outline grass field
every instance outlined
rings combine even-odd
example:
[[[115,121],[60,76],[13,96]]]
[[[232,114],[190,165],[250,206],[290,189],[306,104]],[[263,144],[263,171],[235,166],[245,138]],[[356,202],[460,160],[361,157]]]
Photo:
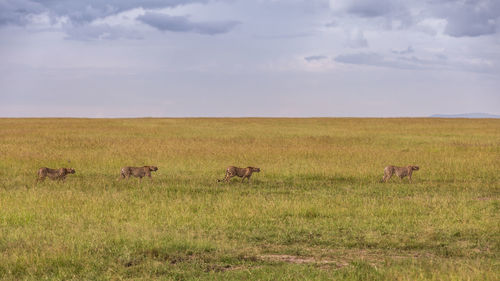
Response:
[[[192,280],[500,280],[500,120],[428,119],[259,119],[0,119],[0,280],[51,280],[142,280],[159,279]],[[228,165],[261,167],[262,173],[254,174],[249,185],[234,178],[229,184],[217,183]],[[394,177],[388,184],[380,183],[385,165],[419,165],[421,169],[413,174],[413,185]],[[65,183],[46,181],[35,186],[37,168],[42,167],[74,167],[77,174],[69,175]],[[125,166],[156,165],[160,168],[151,179],[118,181],[120,167]]]

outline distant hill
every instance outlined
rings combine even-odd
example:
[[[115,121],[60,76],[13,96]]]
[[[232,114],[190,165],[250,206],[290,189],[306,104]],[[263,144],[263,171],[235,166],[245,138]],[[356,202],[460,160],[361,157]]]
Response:
[[[485,113],[466,113],[464,114],[436,114],[429,116],[432,118],[487,118],[500,119],[500,115],[496,115]]]

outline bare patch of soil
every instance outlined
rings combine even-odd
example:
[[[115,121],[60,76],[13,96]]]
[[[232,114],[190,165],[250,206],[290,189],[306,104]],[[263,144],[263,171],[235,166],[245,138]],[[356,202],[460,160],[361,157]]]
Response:
[[[299,256],[280,254],[269,254],[257,256],[261,260],[266,261],[283,262],[297,264],[311,264],[319,266],[321,268],[326,268],[334,266],[337,268],[347,267],[351,262],[358,260],[362,260],[374,266],[383,264],[387,259],[392,260],[419,258],[423,257],[428,258],[432,257],[432,254],[428,253],[415,251],[397,252],[388,252],[372,250],[358,249],[341,249],[337,250],[331,250],[322,252],[321,257],[315,257]]]
[[[333,261],[335,260],[323,259],[317,259],[313,257],[306,257],[289,255],[271,254],[267,255],[263,255],[259,256],[260,259],[266,261],[284,262],[288,263],[301,264],[305,264],[328,265],[334,265],[339,268],[349,265],[346,261],[339,260]]]
[[[486,201],[493,200],[493,198],[489,197],[478,197],[477,200],[482,201]]]

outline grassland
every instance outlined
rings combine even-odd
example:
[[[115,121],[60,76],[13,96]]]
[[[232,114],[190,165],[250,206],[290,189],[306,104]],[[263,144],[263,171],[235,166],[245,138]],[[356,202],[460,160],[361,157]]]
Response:
[[[500,120],[405,119],[16,119],[0,119],[0,279],[7,280],[152,280],[331,280],[498,280],[500,275]],[[236,178],[230,184],[216,184],[228,165],[261,167],[262,172],[253,176],[250,184],[241,184]],[[387,184],[378,183],[387,164],[399,165],[416,164],[422,168],[413,175],[414,184],[394,178]],[[48,181],[35,185],[36,171],[40,166],[76,168],[77,173],[69,176],[65,183]],[[121,165],[149,165],[160,167],[152,179],[117,181]]]

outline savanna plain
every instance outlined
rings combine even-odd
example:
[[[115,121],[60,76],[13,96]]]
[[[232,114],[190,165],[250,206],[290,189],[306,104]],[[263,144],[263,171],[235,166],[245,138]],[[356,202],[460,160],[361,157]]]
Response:
[[[500,280],[500,120],[434,119],[353,119],[349,118],[275,119],[258,118],[240,119],[0,119],[0,280],[370,280]],[[228,165],[260,167],[262,172],[253,174],[250,183],[241,183],[238,177],[228,183],[217,183]],[[37,169],[43,167],[73,167],[77,173],[68,176],[64,183],[50,180],[35,184]],[[411,164],[421,166],[413,175],[413,183],[393,177],[388,183],[380,183],[385,165],[405,166]],[[156,165],[159,169],[151,178],[119,180],[121,166]]]

